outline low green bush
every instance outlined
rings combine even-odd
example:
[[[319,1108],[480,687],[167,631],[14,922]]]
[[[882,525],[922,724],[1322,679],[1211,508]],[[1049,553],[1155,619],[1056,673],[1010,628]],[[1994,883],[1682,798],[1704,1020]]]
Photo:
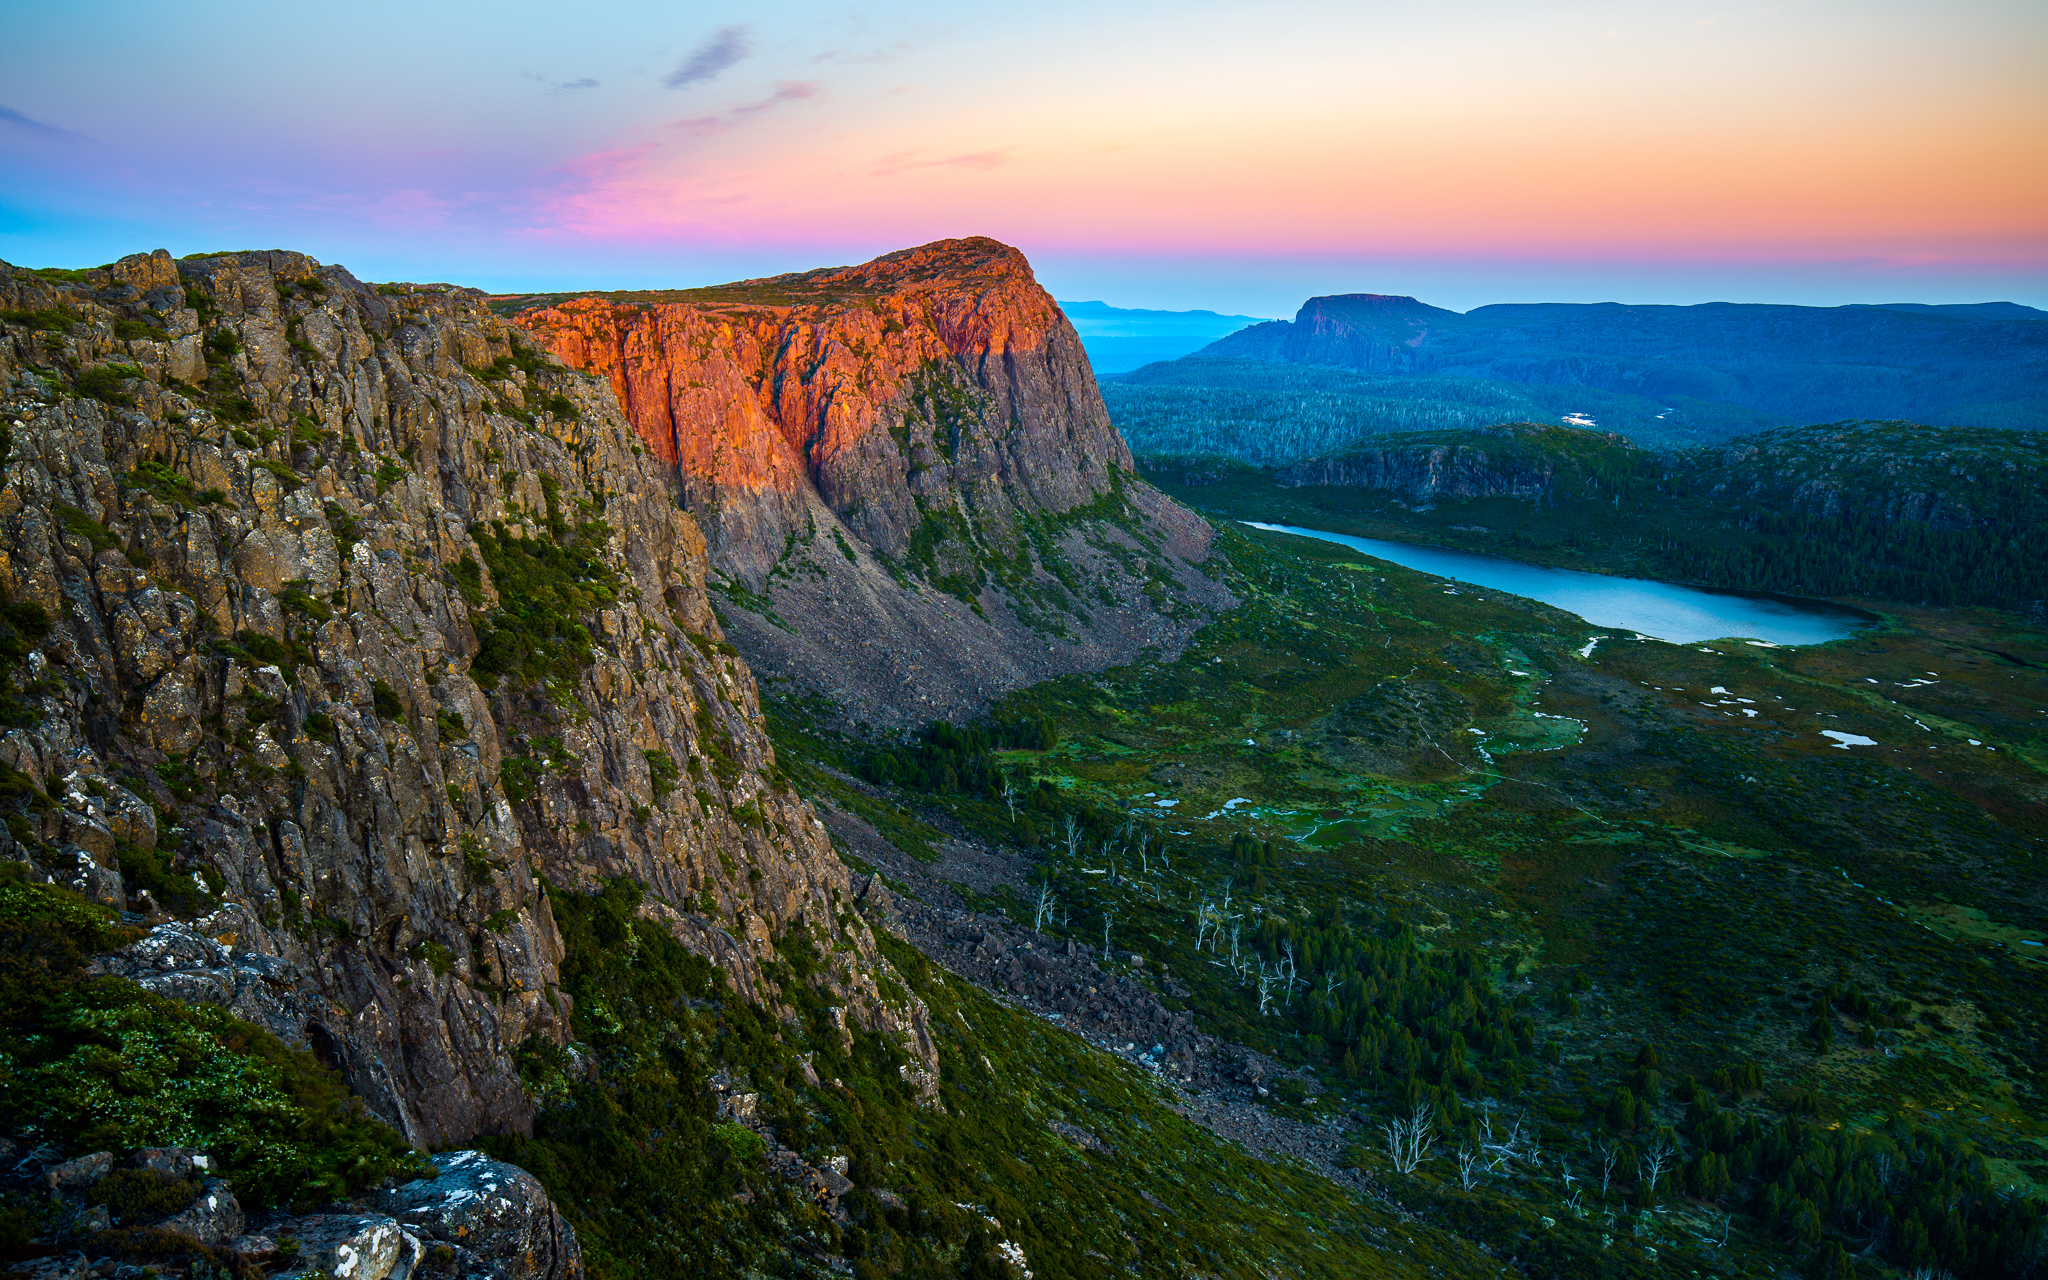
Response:
[[[126,391],[124,385],[129,380],[143,377],[141,370],[132,365],[116,364],[93,367],[78,374],[73,384],[77,394],[112,406],[133,407],[136,402],[135,397]]]
[[[384,1178],[416,1176],[423,1163],[393,1131],[369,1117],[335,1072],[262,1030],[214,1006],[191,1005],[154,995],[122,979],[84,974],[88,956],[118,947],[138,934],[115,923],[116,913],[54,886],[29,884],[17,865],[0,864],[0,1127],[72,1150],[131,1150],[144,1146],[188,1146],[210,1151],[246,1206],[305,1208],[354,1195]]]
[[[155,1222],[184,1210],[197,1198],[199,1188],[194,1181],[154,1169],[119,1169],[108,1175],[92,1188],[90,1201],[107,1207],[116,1226],[140,1225]]]

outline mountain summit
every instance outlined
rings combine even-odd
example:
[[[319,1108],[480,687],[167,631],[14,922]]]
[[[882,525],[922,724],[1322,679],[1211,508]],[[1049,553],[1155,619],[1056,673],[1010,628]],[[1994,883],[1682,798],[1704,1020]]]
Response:
[[[2047,425],[2048,315],[2010,303],[1915,307],[1909,305],[1818,307],[1720,303],[1679,306],[1547,303],[1487,305],[1462,314],[1397,295],[1349,294],[1309,298],[1292,321],[1271,321],[1224,337],[1188,359],[1227,358],[1346,369],[1368,374],[1431,375],[1534,387],[1578,387],[1645,398],[1651,415],[1686,409],[1697,422],[1726,420],[1750,427],[1853,418],[1906,419],[1952,425],[2038,429]]]
[[[1130,451],[1111,424],[1075,331],[1016,249],[984,237],[907,248],[861,264],[687,290],[505,300],[500,306],[568,365],[607,377],[647,447],[679,470],[686,502],[704,527],[735,643],[768,673],[797,681],[871,723],[916,723],[971,711],[997,694],[1062,672],[1107,666],[1152,645],[1172,651],[1228,597],[1195,567],[1208,557],[1209,527],[1135,478]]]

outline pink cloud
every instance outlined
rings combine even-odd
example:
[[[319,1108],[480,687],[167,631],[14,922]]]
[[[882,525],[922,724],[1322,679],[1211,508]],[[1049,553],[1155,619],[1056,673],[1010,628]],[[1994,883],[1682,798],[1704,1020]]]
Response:
[[[759,101],[734,107],[714,114],[671,122],[668,127],[698,134],[724,132],[764,113],[790,103],[808,100],[821,96],[822,90],[818,82],[782,82],[774,93]]]
[[[919,153],[914,151],[893,153],[883,158],[872,172],[873,176],[884,177],[915,169],[949,167],[981,171],[993,170],[1009,164],[1014,160],[1014,148],[1001,148],[961,154],[937,159],[921,160],[911,159]]]

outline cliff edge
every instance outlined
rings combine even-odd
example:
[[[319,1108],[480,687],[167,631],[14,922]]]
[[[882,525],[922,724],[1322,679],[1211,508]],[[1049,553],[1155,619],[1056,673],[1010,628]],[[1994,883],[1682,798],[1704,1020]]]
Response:
[[[285,251],[172,258],[160,251],[89,271],[36,273],[0,264],[0,369],[7,453],[0,503],[0,584],[16,611],[39,607],[49,625],[5,688],[0,754],[11,809],[0,855],[125,912],[151,933],[105,966],[164,994],[223,1005],[337,1066],[373,1112],[421,1147],[530,1127],[532,1107],[513,1062],[519,1044],[566,1040],[569,1008],[551,899],[625,876],[646,888],[640,916],[717,963],[739,995],[777,1005],[776,948],[800,926],[825,957],[814,981],[854,1023],[891,1035],[925,1071],[936,1065],[921,1006],[892,981],[823,827],[775,766],[748,666],[721,637],[705,591],[706,543],[678,502],[672,470],[644,452],[605,384],[547,361],[486,309],[481,293],[446,286],[362,285],[345,270]]]
[[[860,264],[692,290],[498,300],[498,306],[569,365],[606,377],[648,448],[676,468],[687,503],[706,531],[714,587],[734,640],[761,673],[833,700],[848,718],[901,726],[972,714],[1002,692],[1067,672],[1108,666],[1150,648],[1171,653],[1231,599],[1207,569],[1211,532],[1204,522],[1136,478],[1129,450],[1110,422],[1077,335],[1017,250],[985,238],[941,241]]]

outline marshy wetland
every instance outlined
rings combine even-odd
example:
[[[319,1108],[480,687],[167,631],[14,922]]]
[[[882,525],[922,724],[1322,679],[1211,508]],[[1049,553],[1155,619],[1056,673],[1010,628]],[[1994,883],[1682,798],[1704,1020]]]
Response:
[[[908,745],[833,738],[786,704],[775,719],[785,759],[809,756],[798,783],[930,861],[970,844],[1007,869],[960,893],[1041,948],[1083,947],[1209,1035],[1285,1065],[1292,1073],[1242,1098],[1278,1117],[1336,1127],[1369,1194],[1473,1241],[1528,1275],[1860,1275],[1938,1265],[1959,1275],[2015,1272],[2041,1255],[2048,1154],[2042,1102],[2048,969],[2040,960],[2048,723],[2048,634],[2000,612],[1871,606],[1875,622],[1819,645],[1650,640],[1494,589],[1472,590],[1321,540],[1225,525],[1220,537],[1240,604],[1177,657],[1052,681],[1008,696],[979,727],[936,727]],[[1144,1061],[1165,1097],[1209,1096],[1164,1042]],[[1427,1132],[1417,1160],[1386,1129],[1418,1118]],[[1019,986],[1018,1007],[1057,1019],[1055,1005]]]

